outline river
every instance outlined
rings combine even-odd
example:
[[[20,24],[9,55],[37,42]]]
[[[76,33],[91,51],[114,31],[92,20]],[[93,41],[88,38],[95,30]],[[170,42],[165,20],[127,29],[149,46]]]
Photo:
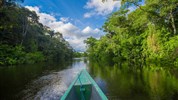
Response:
[[[12,66],[6,67],[0,67],[0,100],[10,100],[14,99],[19,100],[40,100],[38,99],[45,100],[57,100],[61,97],[72,81],[76,76],[82,69],[87,69],[90,74],[102,90],[107,96],[111,100],[178,100],[178,70],[174,69],[168,70],[161,67],[156,67],[153,65],[145,67],[137,67],[127,64],[129,63],[124,63],[120,64],[110,65],[103,63],[98,63],[90,61],[85,58],[75,58],[72,62],[58,63],[43,63],[27,65]]]

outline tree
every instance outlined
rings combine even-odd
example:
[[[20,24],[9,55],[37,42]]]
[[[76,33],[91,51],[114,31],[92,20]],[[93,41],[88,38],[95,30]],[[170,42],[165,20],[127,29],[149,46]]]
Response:
[[[56,61],[68,60],[72,58],[73,56],[73,49],[65,39],[63,38],[62,33],[52,31],[52,30],[45,26],[44,26],[40,23],[39,23],[37,14],[34,12],[30,11],[26,8],[15,5],[11,6],[10,5],[6,5],[0,8],[0,50],[1,57],[0,61],[0,65],[16,64],[27,63],[33,63],[46,60],[49,61],[49,60]]]
[[[24,0],[0,0],[0,8],[4,6],[8,6],[15,5],[15,3],[20,2],[24,2]]]
[[[177,63],[177,59],[178,55],[176,52],[178,47],[178,36],[177,31],[178,27],[178,0],[145,0],[144,6],[142,2],[139,2],[143,0],[122,0],[122,6],[120,10],[114,13],[110,16],[108,18],[103,26],[103,29],[107,34],[95,42],[90,42],[95,39],[87,39],[88,47],[87,52],[94,57],[100,60],[105,57],[111,59],[115,62],[119,62],[123,60],[136,63],[150,61],[160,63],[164,62],[165,63]],[[133,11],[129,13],[128,7],[136,6],[138,8]]]

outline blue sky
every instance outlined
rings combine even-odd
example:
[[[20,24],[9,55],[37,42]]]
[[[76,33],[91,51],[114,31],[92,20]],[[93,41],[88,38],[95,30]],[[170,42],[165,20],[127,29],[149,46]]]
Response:
[[[108,1],[103,3],[102,0],[25,0],[23,4],[21,4],[30,10],[35,11],[39,17],[39,21],[44,25],[48,26],[49,27],[53,30],[62,33],[64,37],[76,51],[85,51],[86,47],[82,40],[84,40],[91,36],[97,38],[99,38],[105,34],[100,30],[100,29],[109,15],[114,11],[118,10],[120,6],[120,1],[118,1],[106,0]]]

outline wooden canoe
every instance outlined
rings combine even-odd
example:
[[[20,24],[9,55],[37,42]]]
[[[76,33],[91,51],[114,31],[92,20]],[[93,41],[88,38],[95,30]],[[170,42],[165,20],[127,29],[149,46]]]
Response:
[[[108,100],[104,93],[102,91],[95,82],[86,70],[85,69],[83,70],[79,73],[75,79],[71,84],[62,97],[61,100]]]

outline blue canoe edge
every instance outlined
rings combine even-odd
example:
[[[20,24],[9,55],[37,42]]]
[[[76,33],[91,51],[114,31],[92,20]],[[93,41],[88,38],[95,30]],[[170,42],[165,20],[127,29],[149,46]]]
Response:
[[[82,100],[108,100],[108,98],[106,96],[99,87],[89,74],[86,69],[82,69],[84,70],[81,70],[79,74],[75,77],[74,81],[73,81],[65,92],[63,96],[62,96],[60,100],[71,100],[72,97],[72,100],[79,100],[77,99]],[[91,94],[91,97],[89,98],[84,99],[78,98],[74,98],[77,97],[73,95],[76,95],[75,92],[70,92],[72,91],[76,91],[74,87],[77,86],[78,82],[78,81],[82,82],[81,81],[85,84],[84,82],[88,81],[90,81],[86,83],[89,84],[92,86],[92,90],[90,91],[93,92],[89,94]],[[84,79],[86,80],[82,81],[84,77]],[[81,85],[80,86],[81,88]]]

